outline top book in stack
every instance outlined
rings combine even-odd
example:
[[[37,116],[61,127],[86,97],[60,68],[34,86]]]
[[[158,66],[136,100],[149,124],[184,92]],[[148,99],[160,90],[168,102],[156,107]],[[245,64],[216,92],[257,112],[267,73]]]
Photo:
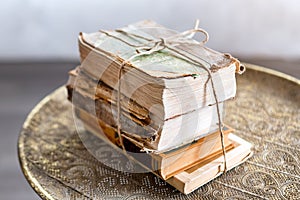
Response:
[[[234,97],[236,93],[236,86],[235,73],[243,72],[244,68],[238,60],[227,54],[223,54],[210,49],[194,40],[184,38],[189,43],[179,42],[172,47],[186,52],[200,61],[201,65],[192,62],[181,55],[167,48],[163,48],[159,51],[155,51],[146,55],[139,55],[139,49],[153,48],[149,44],[153,45],[152,41],[157,41],[161,38],[171,38],[178,33],[163,27],[152,21],[142,21],[118,30],[105,32],[101,31],[89,34],[81,33],[79,37],[79,42],[81,65],[77,70],[76,79],[77,83],[73,83],[75,89],[81,89],[81,93],[94,99],[99,98],[107,101],[112,105],[116,105],[119,80],[121,84],[120,91],[122,104],[121,112],[126,113],[130,120],[142,127],[150,130],[147,136],[134,132],[124,134],[137,144],[142,144],[148,151],[161,152],[189,143],[217,130],[218,126],[217,112],[211,83],[208,81],[209,75],[205,69],[210,69],[222,115],[223,102]],[[123,62],[127,63],[123,67],[121,81],[118,75]],[[114,114],[118,112],[112,108]]]

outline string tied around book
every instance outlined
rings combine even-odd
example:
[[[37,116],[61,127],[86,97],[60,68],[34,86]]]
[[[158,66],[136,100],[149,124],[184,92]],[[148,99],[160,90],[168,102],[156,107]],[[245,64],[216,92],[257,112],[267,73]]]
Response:
[[[180,44],[194,44],[203,45],[209,40],[209,36],[207,32],[203,29],[199,28],[199,20],[197,20],[194,28],[171,36],[166,38],[151,38],[119,29],[115,30],[115,32],[131,37],[141,39],[146,42],[142,44],[134,44],[130,43],[117,35],[111,34],[110,32],[101,30],[100,31],[108,36],[118,40],[130,46],[135,48],[136,54],[125,60],[121,64],[120,68],[118,72],[118,79],[117,106],[117,132],[119,139],[123,152],[127,155],[122,136],[121,129],[121,88],[121,80],[124,67],[129,64],[135,58],[140,56],[149,55],[162,50],[167,49],[171,51],[167,53],[170,53],[176,56],[180,56],[186,61],[199,67],[200,67],[206,71],[208,75],[208,79],[207,82],[210,81],[212,86],[213,94],[217,111],[218,121],[218,127],[220,134],[222,149],[223,156],[224,160],[224,168],[223,172],[227,172],[226,151],[224,141],[223,125],[221,116],[220,111],[219,103],[214,82],[212,76],[212,72],[218,71],[218,66],[212,65],[204,59],[199,57],[184,49],[179,47]],[[202,33],[205,37],[200,43],[192,39],[196,33]],[[207,64],[210,67],[206,67]]]

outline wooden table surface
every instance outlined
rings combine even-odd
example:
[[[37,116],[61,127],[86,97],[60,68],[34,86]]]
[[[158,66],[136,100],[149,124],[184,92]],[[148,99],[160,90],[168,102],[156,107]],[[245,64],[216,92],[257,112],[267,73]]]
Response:
[[[1,93],[0,110],[0,125],[1,129],[0,134],[1,137],[0,142],[0,199],[11,200],[20,199],[25,200],[40,199],[31,188],[23,176],[19,166],[17,152],[17,140],[20,129],[27,115],[30,111],[41,99],[52,91],[66,82],[67,78],[67,72],[79,63],[72,61],[70,62],[54,62],[0,63],[0,89]],[[240,59],[245,61],[275,69],[291,75],[300,79],[300,61],[290,62],[275,60],[253,59]]]

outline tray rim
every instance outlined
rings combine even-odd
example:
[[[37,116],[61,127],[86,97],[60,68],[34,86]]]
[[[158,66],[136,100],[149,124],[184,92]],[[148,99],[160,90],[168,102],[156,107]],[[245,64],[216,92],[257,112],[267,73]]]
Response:
[[[249,63],[242,62],[245,64],[247,71],[248,68],[252,70],[261,72],[272,75],[276,76],[280,78],[282,78],[291,82],[293,82],[297,84],[298,85],[300,85],[300,79],[297,78],[282,72],[272,69],[262,66]],[[248,72],[244,72],[246,73]]]
[[[29,171],[25,157],[24,146],[23,147],[24,142],[23,142],[25,138],[23,133],[26,128],[36,113],[38,113],[41,108],[57,93],[66,88],[63,87],[65,86],[61,86],[51,92],[39,102],[37,103],[27,116],[21,128],[18,138],[17,147],[19,164],[22,172],[25,178],[31,187],[40,198],[48,200],[54,200],[56,199],[51,196],[51,194],[46,191],[30,171]],[[255,71],[259,71],[259,72],[275,76],[286,80],[296,84],[296,85],[300,86],[300,79],[297,79],[297,78],[279,71],[271,69],[261,66],[253,64],[243,62],[244,65],[245,63],[246,68]]]

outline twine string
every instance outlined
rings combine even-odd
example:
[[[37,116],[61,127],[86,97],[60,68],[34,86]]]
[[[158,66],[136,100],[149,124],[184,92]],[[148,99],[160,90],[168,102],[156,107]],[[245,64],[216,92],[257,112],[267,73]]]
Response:
[[[181,48],[176,47],[181,44],[194,44],[203,45],[209,40],[209,36],[207,32],[199,27],[199,21],[197,20],[194,28],[171,36],[166,38],[161,38],[155,39],[149,38],[123,30],[119,29],[114,31],[116,32],[125,35],[129,37],[138,38],[146,41],[145,43],[138,45],[130,43],[118,36],[110,33],[106,31],[100,30],[100,31],[108,36],[118,40],[132,47],[136,48],[136,54],[127,59],[122,62],[118,72],[118,78],[117,107],[117,132],[119,139],[123,152],[127,155],[122,136],[121,129],[121,85],[122,73],[126,65],[130,63],[133,59],[139,56],[148,55],[155,53],[164,49],[169,49],[172,54],[181,56],[187,61],[204,69],[208,74],[208,78],[207,82],[210,81],[213,91],[213,96],[216,103],[217,114],[218,118],[218,127],[220,134],[222,149],[223,156],[224,160],[224,172],[227,172],[226,151],[224,141],[223,127],[218,98],[213,79],[212,73],[210,69],[212,65],[204,59],[194,55],[191,53]],[[202,33],[206,37],[200,43],[190,39],[197,33]],[[209,68],[204,65],[209,65]]]
[[[123,138],[121,134],[121,104],[121,91],[120,93],[121,87],[121,81],[123,69],[125,67],[126,63],[127,62],[123,62],[120,67],[120,70],[118,72],[118,84],[117,101],[117,132],[119,139],[120,144],[125,155],[127,155],[127,152],[124,145]]]

